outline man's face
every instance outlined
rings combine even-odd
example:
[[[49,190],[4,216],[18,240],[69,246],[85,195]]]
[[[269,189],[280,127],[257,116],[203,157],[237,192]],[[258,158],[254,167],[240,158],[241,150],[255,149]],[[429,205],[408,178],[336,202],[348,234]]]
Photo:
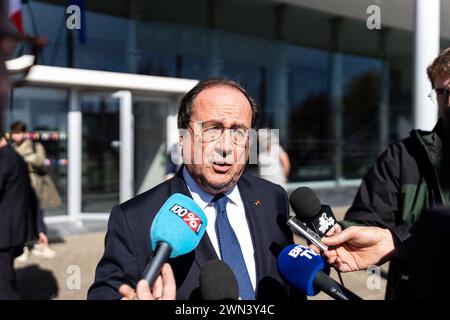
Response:
[[[248,139],[244,139],[243,143],[236,143],[236,135],[233,139],[234,132],[251,128],[252,118],[252,111],[250,103],[240,91],[231,87],[223,86],[216,86],[205,89],[198,94],[194,101],[189,127],[190,137],[180,137],[183,149],[183,158],[190,156],[190,161],[185,161],[187,169],[198,185],[206,192],[213,194],[224,193],[236,184],[243,171],[248,155]],[[209,128],[221,128],[226,128],[221,136],[216,140],[209,142],[204,141],[207,134],[205,130]]]
[[[17,144],[21,144],[25,138],[25,133],[23,132],[18,132],[14,133],[11,133],[11,140],[13,140],[13,142]]]
[[[450,99],[444,95],[438,92],[437,94],[438,96],[439,114],[442,118],[446,126],[450,125]],[[434,81],[434,87],[437,91],[442,89],[446,90],[450,90],[450,77],[441,77]]]

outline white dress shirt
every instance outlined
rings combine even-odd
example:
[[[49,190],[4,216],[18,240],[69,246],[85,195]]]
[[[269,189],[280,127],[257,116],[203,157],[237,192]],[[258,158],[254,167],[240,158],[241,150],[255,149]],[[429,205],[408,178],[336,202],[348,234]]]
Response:
[[[242,253],[244,258],[247,270],[254,290],[256,289],[256,275],[253,245],[248,224],[246,219],[244,206],[239,191],[237,184],[230,190],[225,193],[229,200],[226,207],[229,221],[235,233],[240,244]],[[217,256],[221,258],[220,250],[215,229],[216,211],[214,206],[211,202],[214,197],[214,195],[204,192],[193,179],[186,168],[187,167],[183,167],[183,176],[185,181],[194,201],[197,203],[204,212],[207,218],[208,223],[206,229],[206,231],[216,252]]]

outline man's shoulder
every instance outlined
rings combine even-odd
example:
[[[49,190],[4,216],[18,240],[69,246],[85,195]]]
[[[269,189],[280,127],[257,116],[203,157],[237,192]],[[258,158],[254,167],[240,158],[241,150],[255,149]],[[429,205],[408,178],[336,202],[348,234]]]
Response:
[[[423,148],[421,141],[422,132],[418,130],[411,130],[410,135],[400,140],[395,141],[389,144],[388,146],[377,158],[378,161],[399,162],[403,162],[408,163],[411,161],[415,161],[415,159],[420,153]]]
[[[285,189],[279,185],[271,182],[262,178],[258,177],[248,174],[243,174],[240,179],[240,180],[239,184],[249,188],[250,189],[254,192],[260,192],[265,193],[269,191],[270,195],[277,194],[282,194],[286,193]]]
[[[173,178],[159,184],[156,186],[142,193],[137,195],[131,199],[127,201],[120,204],[119,207],[125,212],[133,212],[138,209],[145,209],[149,210],[155,207],[159,208],[170,195],[171,186]]]
[[[1,165],[7,168],[13,169],[18,167],[20,169],[26,168],[26,164],[22,157],[10,146],[8,145],[0,149],[1,157],[0,157],[2,161]],[[27,170],[26,173],[28,172]]]

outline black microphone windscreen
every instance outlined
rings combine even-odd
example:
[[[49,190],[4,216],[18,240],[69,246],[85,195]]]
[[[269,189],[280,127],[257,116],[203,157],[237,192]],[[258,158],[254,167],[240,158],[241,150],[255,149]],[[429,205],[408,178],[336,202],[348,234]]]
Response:
[[[307,187],[299,187],[292,192],[289,198],[289,201],[294,211],[297,218],[302,221],[315,218],[319,214],[321,209],[321,205],[320,201],[316,195],[313,190]]]
[[[206,263],[203,267],[200,273],[200,286],[202,295],[205,300],[239,300],[239,290],[236,278],[230,267],[224,262],[215,258]]]

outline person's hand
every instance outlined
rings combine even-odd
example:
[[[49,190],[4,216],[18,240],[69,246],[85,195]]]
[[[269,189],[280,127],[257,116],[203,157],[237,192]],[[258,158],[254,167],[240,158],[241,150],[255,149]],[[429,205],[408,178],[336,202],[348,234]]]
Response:
[[[43,248],[47,246],[48,246],[48,239],[46,235],[42,232],[40,232],[39,235],[38,239],[38,243],[41,248]]]
[[[347,272],[367,269],[370,265],[379,265],[384,263],[391,257],[395,250],[393,235],[390,230],[377,227],[356,226],[352,226],[330,237],[326,237],[322,238],[322,242],[329,246],[329,250],[325,251],[323,254],[329,264],[335,266],[340,272]]]
[[[337,223],[324,235],[327,237],[328,237],[332,236],[341,232],[342,230],[341,226]],[[317,246],[313,244],[308,241],[308,244],[309,248],[310,248],[317,253],[321,254],[321,252]]]
[[[137,285],[136,290],[135,290],[128,285],[124,284],[120,286],[119,291],[122,296],[121,300],[175,300],[176,296],[176,285],[174,275],[171,266],[167,263],[165,263],[162,269],[161,273],[157,278],[150,291],[149,285],[146,280],[140,280]]]
[[[330,237],[341,232],[342,230],[341,226],[337,223],[325,234],[326,237]]]

